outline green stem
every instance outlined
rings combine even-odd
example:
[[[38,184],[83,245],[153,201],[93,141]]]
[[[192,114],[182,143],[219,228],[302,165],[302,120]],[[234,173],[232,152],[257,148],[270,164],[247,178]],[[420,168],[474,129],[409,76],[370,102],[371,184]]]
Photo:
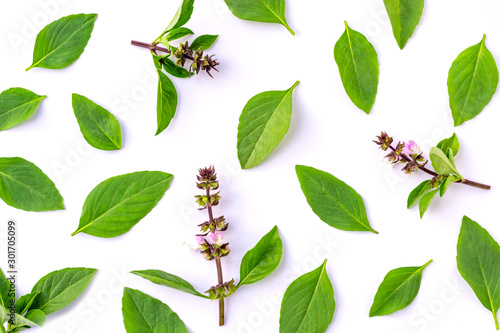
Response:
[[[497,317],[495,312],[493,310],[492,312],[494,319],[496,330],[499,330],[499,325]]]
[[[294,36],[295,36],[295,32],[290,28],[288,24],[284,24],[284,25],[289,32]]]

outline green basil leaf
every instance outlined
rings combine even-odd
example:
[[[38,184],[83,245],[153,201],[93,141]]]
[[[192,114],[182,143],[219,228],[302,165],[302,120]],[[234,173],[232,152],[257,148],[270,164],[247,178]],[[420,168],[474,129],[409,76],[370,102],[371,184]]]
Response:
[[[285,0],[243,0],[245,1],[237,0],[224,0],[233,14],[240,19],[258,22],[282,24],[292,35],[295,35],[294,31],[288,26],[285,15]]]
[[[432,190],[432,185],[430,184],[430,180],[426,180],[419,184],[416,188],[411,191],[407,200],[407,207],[408,209],[418,202],[424,195]]]
[[[308,166],[296,165],[295,169],[303,192],[310,206],[315,214],[323,221],[329,225],[340,230],[355,231],[370,231],[375,233],[379,233],[372,229],[368,220],[364,203],[362,198],[355,190],[345,183],[328,173]]]
[[[177,28],[170,31],[168,33],[165,37],[168,41],[171,41],[176,40],[185,36],[194,34],[194,32],[189,29],[184,27],[179,27],[181,28]],[[169,45],[164,45],[167,46]]]
[[[2,325],[6,322],[7,322],[9,318],[8,314],[8,310],[2,305],[0,305],[0,332],[5,332]]]
[[[409,39],[412,35],[420,20],[423,12],[424,4],[424,0],[383,0],[391,23],[394,36],[400,48],[403,49]]]
[[[169,74],[175,77],[180,78],[186,78],[190,77],[190,72],[186,69],[180,66],[177,66],[171,59],[166,56],[162,56],[160,61],[164,70]]]
[[[82,232],[98,237],[109,238],[121,235],[128,231],[154,208],[169,187],[173,177],[171,174],[158,171],[143,171],[118,176],[110,178],[102,182],[93,189],[87,197],[83,207],[78,229],[72,235]]]
[[[157,135],[167,128],[174,116],[176,111],[178,97],[177,92],[174,85],[170,79],[161,70],[162,66],[159,60],[161,57],[153,55],[153,58],[159,79],[158,83],[157,106],[157,131],[155,135]]]
[[[458,126],[479,114],[489,102],[494,94],[498,85],[499,75],[497,66],[494,57],[486,47],[485,42],[485,34],[481,42],[464,50],[454,61],[449,71],[447,84],[448,84],[449,101],[455,126]]]
[[[488,232],[477,223],[464,215],[458,240],[457,249],[457,266],[461,275],[469,285],[485,308],[492,312],[497,330],[499,329],[498,319],[496,314],[500,306],[500,246],[491,236]]]
[[[432,200],[436,195],[438,193],[438,189],[435,189],[423,195],[419,202],[419,209],[420,217],[421,219],[430,205]]]
[[[24,317],[16,313],[14,319],[14,325],[17,329],[16,332],[35,326],[42,327],[46,320],[46,316],[44,312],[38,309],[34,309],[29,311]]]
[[[121,148],[122,141],[120,124],[117,120],[109,111],[98,105],[89,99],[81,95],[76,94],[72,94],[72,106],[80,128],[81,132],[88,143],[95,148],[103,150],[116,150]]]
[[[0,306],[2,306],[6,308],[9,308],[11,303],[12,296],[9,296],[10,291],[11,283],[6,277],[0,267]],[[15,296],[14,299],[15,301]]]
[[[190,48],[194,50],[199,50],[197,49],[205,50],[211,47],[218,37],[218,35],[202,35],[198,37],[191,43]]]
[[[137,275],[154,283],[160,285],[175,289],[196,296],[204,298],[210,298],[202,294],[194,289],[194,288],[190,283],[179,277],[175,275],[164,272],[160,270],[142,270],[140,271],[133,271],[130,273]]]
[[[321,266],[314,270],[301,276],[291,283],[284,295],[281,306],[280,317],[280,333],[307,333],[311,332],[320,333],[325,332],[332,321],[335,308],[334,293],[333,288],[327,274],[325,261]]]
[[[194,0],[182,0],[182,2],[170,24],[167,27],[162,33],[155,41],[158,41],[162,37],[168,32],[181,27],[189,21],[193,12],[194,8]]]
[[[447,152],[449,147],[450,148],[451,148],[453,152],[453,157],[454,155],[455,157],[459,150],[459,142],[457,137],[455,133],[449,138],[447,138],[442,140],[437,144],[437,148],[441,149],[443,152]]]
[[[68,268],[52,272],[41,278],[32,289],[31,293],[40,292],[31,305],[30,310],[38,309],[47,315],[57,311],[65,307],[75,300],[87,287],[96,273],[97,269],[83,268]]]
[[[240,267],[240,280],[238,284],[238,287],[245,284],[252,284],[264,278],[273,272],[278,266],[282,256],[282,242],[276,225],[272,230],[263,237],[261,239],[255,246],[244,255]]]
[[[408,306],[415,298],[418,293],[420,287],[423,270],[433,261],[431,260],[422,266],[418,267],[403,267],[391,270],[385,277],[378,289],[369,313],[369,317],[388,315],[394,312],[402,309]]]
[[[458,176],[451,174],[442,182],[439,188],[439,193],[441,198],[445,193],[451,184],[460,180],[460,179]]]
[[[45,95],[41,96],[23,88],[11,88],[0,93],[0,131],[9,129],[20,123],[24,122],[31,117],[38,107],[42,100],[46,97]]]
[[[124,292],[122,300],[122,310],[125,328],[127,333],[187,333],[188,331],[181,319],[167,305],[156,299],[137,290],[128,288],[124,288]]]
[[[283,91],[269,91],[258,94],[250,99],[245,106],[239,119],[237,144],[238,156],[242,169],[252,168],[261,162],[272,152],[282,139],[288,130],[290,124],[292,109],[292,94],[299,81],[297,81],[290,89]]]
[[[16,301],[15,306],[15,310],[17,314],[23,315],[30,308],[36,297],[40,292],[41,291],[35,291],[37,292],[30,293],[22,296]]]
[[[64,210],[63,199],[52,181],[36,166],[33,163],[18,157],[13,158],[0,158],[0,197],[7,205],[27,211],[34,211],[38,212],[43,211]]]
[[[429,154],[432,166],[435,172],[441,175],[446,175],[454,173],[455,174],[462,178],[458,172],[454,163],[442,150],[436,147],[432,147]]]
[[[83,52],[91,36],[95,21],[97,18],[97,14],[79,14],[75,15],[69,15],[51,23],[43,28],[37,36],[33,54],[33,64],[25,70],[29,70],[34,67],[39,67],[51,69],[60,69],[68,66],[77,60]]]
[[[345,91],[353,103],[360,109],[369,114],[372,107],[375,101],[378,87],[379,65],[377,54],[374,48],[364,35],[354,30],[350,29],[345,21],[345,31],[335,45],[334,51],[334,55]]]

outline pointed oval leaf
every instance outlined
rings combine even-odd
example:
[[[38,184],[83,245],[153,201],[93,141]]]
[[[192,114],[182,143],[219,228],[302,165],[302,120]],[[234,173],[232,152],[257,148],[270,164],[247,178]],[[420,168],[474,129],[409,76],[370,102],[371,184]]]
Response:
[[[37,292],[30,293],[22,296],[16,301],[15,305],[16,313],[23,315],[30,308],[36,297],[40,292],[41,291],[35,291]]]
[[[0,332],[5,332],[2,325],[6,322],[7,322],[10,317],[8,315],[8,310],[2,305],[0,305]]]
[[[430,205],[432,201],[432,200],[436,195],[438,193],[438,189],[435,189],[423,195],[419,202],[419,208],[420,218],[422,219],[426,211]]]
[[[27,211],[47,211],[60,210],[64,209],[63,199],[52,181],[36,166],[33,163],[18,157],[12,158],[0,158],[0,197],[4,202],[10,206]]]
[[[175,275],[158,270],[143,270],[139,271],[133,271],[130,273],[137,275],[154,283],[160,285],[179,290],[192,295],[204,298],[208,298],[208,297],[195,290],[191,284],[185,280]]]
[[[24,122],[31,117],[38,107],[42,100],[46,97],[45,95],[41,96],[34,93],[33,92],[23,88],[11,88],[0,93],[0,131],[9,129],[20,123]]]
[[[292,94],[299,81],[297,81],[290,89],[283,91],[269,91],[261,93],[251,98],[245,106],[239,119],[237,147],[240,164],[243,169],[252,168],[261,162],[272,152],[282,139],[288,130],[290,123],[292,108]]]
[[[459,142],[457,137],[455,133],[449,138],[447,138],[442,140],[438,143],[436,147],[440,149],[444,152],[448,151],[449,147],[453,152],[453,157],[454,155],[455,157],[459,150]]]
[[[157,105],[157,131],[155,135],[157,135],[167,128],[174,116],[176,111],[178,97],[177,92],[173,83],[161,70],[162,65],[159,61],[160,57],[153,55],[153,59],[156,67],[159,80],[158,82]]]
[[[416,188],[411,191],[407,200],[407,207],[408,209],[415,204],[427,193],[432,190],[432,185],[430,184],[430,180],[426,180],[419,184]]]
[[[388,14],[391,24],[394,36],[400,48],[403,49],[409,39],[412,35],[420,20],[423,12],[424,4],[424,0],[384,0],[384,4]]]
[[[476,222],[464,215],[457,245],[457,266],[461,275],[469,285],[485,308],[492,312],[497,330],[499,329],[498,321],[496,313],[500,307],[500,245],[493,239],[489,233]]]
[[[453,161],[440,149],[436,147],[432,147],[429,154],[431,161],[432,166],[436,173],[442,175],[446,175],[454,173],[460,176]]]
[[[124,288],[124,292],[122,300],[122,310],[125,328],[127,333],[188,333],[187,328],[177,314],[172,311],[167,305],[156,299],[137,290],[128,288]]]
[[[292,35],[295,35],[294,31],[288,26],[285,15],[285,0],[224,0],[233,14],[240,19],[258,22],[282,24]]]
[[[447,85],[448,85],[449,101],[455,126],[458,126],[479,114],[489,102],[494,94],[498,85],[499,75],[497,66],[494,57],[486,47],[485,42],[485,34],[480,43],[470,47],[463,51],[454,61],[449,71]]]
[[[25,70],[28,70],[34,67],[41,67],[51,69],[59,69],[68,66],[77,60],[83,52],[91,36],[95,21],[97,18],[97,14],[78,14],[67,16],[51,23],[42,29],[37,36],[33,54],[33,64]]]
[[[341,230],[354,231],[370,231],[375,233],[379,233],[372,229],[368,220],[364,203],[362,198],[355,190],[345,183],[328,173],[308,166],[296,165],[295,169],[303,192],[310,206],[315,214],[323,221],[331,226]]]
[[[168,41],[171,41],[176,40],[185,36],[194,34],[194,32],[189,29],[184,27],[179,27],[181,28],[177,28],[170,31],[168,33],[165,37]],[[164,45],[167,46],[169,45]]]
[[[345,31],[335,45],[334,51],[334,55],[345,91],[351,100],[355,105],[366,113],[369,114],[372,107],[375,101],[378,87],[379,67],[377,54],[374,48],[364,35],[350,28],[345,21]]]
[[[20,328],[30,328],[35,326],[42,327],[46,320],[46,316],[44,312],[38,309],[33,309],[35,310],[30,310],[24,317],[19,314],[15,313],[14,325],[19,327]],[[22,331],[19,329],[15,331]]]
[[[72,106],[81,131],[84,137],[89,144],[95,148],[103,150],[116,150],[121,148],[122,141],[120,124],[114,116],[109,111],[98,105],[89,99],[81,95],[76,94],[72,94]]]
[[[9,291],[11,286],[11,282],[6,278],[3,272],[0,267],[0,307],[2,307],[9,308],[11,303],[12,296],[9,296]]]
[[[264,278],[273,272],[278,266],[282,256],[282,242],[276,225],[272,230],[263,237],[261,239],[255,246],[244,255],[240,267],[240,280],[238,284],[238,287],[245,284],[252,284]]]
[[[143,171],[112,177],[102,182],[92,190],[86,199],[83,208],[78,229],[72,235],[82,232],[98,237],[109,238],[121,235],[128,231],[154,208],[169,187],[173,177],[171,174],[158,171]]]
[[[31,293],[40,292],[30,307],[30,311],[37,308],[47,315],[57,311],[65,307],[75,300],[89,285],[97,270],[93,269],[80,267],[81,268],[68,268],[52,272],[40,279],[32,289]]]
[[[164,36],[168,32],[181,27],[189,21],[193,12],[194,8],[194,0],[182,0],[182,2],[176,13],[174,17],[170,23],[157,40]]]
[[[281,304],[280,317],[280,333],[324,333],[332,321],[335,308],[334,293],[333,288],[326,272],[326,259],[321,266],[314,270],[301,276],[291,283],[285,293]]]
[[[431,260],[422,266],[418,267],[403,267],[391,270],[384,278],[378,289],[371,307],[369,315],[370,317],[388,315],[394,312],[402,309],[409,305],[415,298],[418,293],[420,287],[423,270],[433,261]]]
[[[169,74],[175,77],[180,78],[186,78],[190,77],[190,72],[186,69],[180,66],[178,66],[167,56],[162,56],[159,60],[161,64],[163,69]]]
[[[190,48],[194,50],[199,50],[197,49],[205,50],[212,46],[215,41],[217,40],[218,36],[219,35],[202,35],[198,37],[191,43]]]

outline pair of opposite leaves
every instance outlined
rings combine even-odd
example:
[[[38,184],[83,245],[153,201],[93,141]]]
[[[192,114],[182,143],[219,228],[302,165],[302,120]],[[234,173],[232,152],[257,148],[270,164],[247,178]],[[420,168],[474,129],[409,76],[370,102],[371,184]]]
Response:
[[[484,228],[464,215],[457,245],[457,267],[464,280],[468,283],[482,304],[493,313],[497,330],[498,324],[496,314],[500,305],[500,247]],[[334,291],[326,270],[326,259],[321,266],[314,270],[301,276],[291,283],[283,297],[280,313],[280,333],[298,332],[311,332],[320,333],[325,332],[332,320],[335,309]],[[126,288],[123,297],[123,314],[127,333],[154,332],[159,328],[165,328],[164,332],[187,332],[187,328],[177,315],[165,304],[139,291]],[[423,271],[432,260],[419,267],[401,267],[388,272],[378,289],[369,313],[369,317],[387,315],[404,308],[413,302],[420,288]],[[196,292],[190,284],[183,280],[179,283],[179,278],[174,279],[171,275],[162,275],[163,279],[152,276],[147,277],[153,282],[194,294]],[[142,276],[140,271],[135,274]]]
[[[121,148],[122,141],[120,124],[114,116],[108,111],[87,98],[77,94],[72,94],[72,100],[73,110],[78,122],[81,132],[88,143],[95,148],[103,150],[116,150]],[[46,95],[41,96],[23,88],[10,88],[0,94],[0,131],[8,129],[25,121],[32,116]]]
[[[450,67],[447,81],[450,107],[456,127],[478,115],[490,101],[496,90],[499,78],[498,70],[494,58],[485,45],[485,35],[481,42],[468,48],[459,54]],[[377,54],[374,48],[364,35],[352,29],[345,23],[345,31],[336,44],[334,50],[334,55],[345,91],[353,103],[368,114],[374,104],[378,86],[379,66]],[[403,49],[419,22],[423,11],[424,0],[383,0],[393,29],[394,35],[401,49]]]
[[[128,333],[135,332],[179,332],[177,331],[187,332],[185,326],[179,318],[164,304],[159,301],[136,290],[126,288],[124,292],[123,301],[123,314],[125,326]],[[240,266],[240,276],[239,281],[235,287],[234,293],[242,286],[252,284],[263,279],[272,273],[278,266],[281,260],[283,252],[282,242],[276,225],[267,234],[262,237],[256,245],[243,256]],[[151,270],[132,271],[132,273],[159,285],[171,288],[199,297],[206,299],[211,299],[211,298],[199,292],[187,281],[175,275],[163,271]],[[169,323],[166,317],[170,317],[172,321]]]
[[[35,284],[30,293],[22,296],[16,299],[16,296],[10,294],[11,284],[0,268],[0,332],[13,333],[19,332],[29,328],[43,326],[46,320],[46,316],[62,309],[71,303],[87,288],[97,271],[96,269],[84,268],[68,268],[61,270],[52,272],[43,277]],[[13,322],[10,315],[11,311],[11,304],[15,305],[15,312]],[[8,320],[11,324],[10,329],[6,331],[3,326]]]

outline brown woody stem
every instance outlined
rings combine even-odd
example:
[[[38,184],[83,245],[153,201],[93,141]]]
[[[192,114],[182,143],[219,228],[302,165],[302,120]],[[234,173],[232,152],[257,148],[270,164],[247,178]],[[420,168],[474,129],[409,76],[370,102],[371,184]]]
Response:
[[[158,46],[157,44],[141,42],[139,41],[131,40],[131,45],[149,49],[153,52],[158,51],[170,54],[172,53],[172,51],[164,47]],[[185,58],[193,61],[194,57],[188,55],[184,55]]]

